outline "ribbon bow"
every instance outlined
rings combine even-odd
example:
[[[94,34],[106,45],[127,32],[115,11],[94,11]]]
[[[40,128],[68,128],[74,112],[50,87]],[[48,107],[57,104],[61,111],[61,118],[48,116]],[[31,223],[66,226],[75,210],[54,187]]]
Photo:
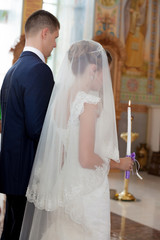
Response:
[[[127,157],[131,157],[131,158],[134,162],[135,164],[136,162],[136,175],[142,180],[143,179],[139,174],[138,172],[140,168],[140,166],[139,162],[135,159],[136,155],[134,151],[133,153],[130,154],[132,155],[127,155]],[[125,178],[128,179],[129,179],[130,175],[130,171],[126,171],[125,174]],[[132,172],[133,174],[133,169]]]

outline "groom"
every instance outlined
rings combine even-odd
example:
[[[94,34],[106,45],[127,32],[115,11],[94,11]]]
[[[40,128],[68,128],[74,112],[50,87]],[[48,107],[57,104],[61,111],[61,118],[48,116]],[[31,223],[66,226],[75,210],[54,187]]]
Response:
[[[60,24],[56,17],[44,10],[38,10],[31,15],[27,20],[25,26],[25,34],[26,38],[24,50],[15,64],[10,68],[5,77],[2,85],[1,92],[2,122],[2,138],[0,164],[0,192],[6,194],[7,198],[6,205],[6,212],[3,231],[1,240],[18,240],[21,228],[26,201],[25,195],[31,172],[37,146],[50,97],[54,83],[52,72],[45,62],[45,59],[50,56],[51,52],[56,46],[56,39],[59,35]]]

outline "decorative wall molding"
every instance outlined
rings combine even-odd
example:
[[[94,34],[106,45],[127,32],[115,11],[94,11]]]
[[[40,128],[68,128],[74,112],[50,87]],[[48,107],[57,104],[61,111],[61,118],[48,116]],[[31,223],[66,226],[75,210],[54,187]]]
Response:
[[[11,52],[13,53],[13,57],[12,64],[13,64],[17,61],[19,57],[22,52],[25,45],[25,34],[22,34],[19,39],[19,40],[14,47],[11,48],[10,51]]]
[[[120,39],[115,36],[112,35],[106,31],[100,35],[95,36],[93,39],[94,40],[98,42],[102,45],[104,49],[108,50],[111,54],[113,61],[112,69],[111,70],[111,74],[113,90],[115,102],[116,116],[117,122],[120,118],[121,111],[120,104],[120,96],[121,78],[121,68],[125,60],[125,52],[124,47],[120,40]]]

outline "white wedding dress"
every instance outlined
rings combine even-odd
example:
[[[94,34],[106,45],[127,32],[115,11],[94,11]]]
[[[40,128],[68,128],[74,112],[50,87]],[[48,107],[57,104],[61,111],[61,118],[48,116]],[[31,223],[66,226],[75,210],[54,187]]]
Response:
[[[52,204],[54,204],[54,199],[48,199],[48,209],[55,209],[49,212],[52,214],[50,225],[43,234],[41,240],[110,240],[110,216],[109,193],[109,188],[107,175],[109,170],[109,160],[105,158],[105,164],[101,167],[97,167],[96,170],[82,168],[79,162],[78,155],[79,124],[79,117],[81,113],[83,113],[85,103],[96,104],[100,102],[100,98],[92,95],[87,94],[84,92],[79,92],[76,97],[71,107],[70,116],[68,123],[68,127],[66,130],[58,129],[60,136],[67,151],[71,158],[69,164],[64,164],[57,185],[57,195],[58,203],[55,208]],[[34,202],[34,191],[37,190],[28,188],[27,195],[28,201]],[[38,208],[41,208],[41,204],[45,204],[41,195],[40,201],[36,204],[39,204]],[[72,146],[68,141],[72,141],[77,148],[67,149]],[[97,119],[97,128],[100,123],[101,116]],[[64,188],[66,181],[73,184],[66,184],[68,187]],[[99,150],[98,143],[98,138],[97,141],[97,151]],[[65,173],[68,172],[69,174],[66,179]],[[75,173],[74,169],[78,169],[77,174]],[[33,226],[35,220],[38,216],[33,219]],[[36,224],[32,229],[37,229]],[[35,188],[38,188],[35,181]],[[72,170],[70,169],[66,170],[72,166]],[[33,237],[28,238],[33,240]],[[100,149],[103,149],[101,145]],[[103,156],[103,153],[99,154]]]
[[[55,225],[55,221],[43,235],[42,240],[98,240],[110,240],[110,213],[108,184],[107,175],[102,185],[97,189],[91,193],[83,197],[81,197],[70,202],[70,208],[72,209],[68,214],[64,214],[64,208],[59,208],[55,214],[58,214],[59,220]],[[83,210],[83,218],[82,216],[82,208]],[[79,222],[78,218],[81,218]],[[83,219],[83,222],[80,221]]]

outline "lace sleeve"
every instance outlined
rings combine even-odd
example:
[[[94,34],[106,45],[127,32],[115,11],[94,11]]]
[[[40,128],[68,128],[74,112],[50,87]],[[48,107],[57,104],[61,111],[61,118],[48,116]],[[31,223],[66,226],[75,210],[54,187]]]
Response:
[[[75,123],[79,123],[79,116],[83,113],[84,109],[84,103],[96,104],[100,102],[102,100],[98,97],[90,94],[88,94],[82,91],[78,93],[75,99],[75,100],[72,105],[71,109],[70,118],[68,124],[69,125],[71,125]]]

